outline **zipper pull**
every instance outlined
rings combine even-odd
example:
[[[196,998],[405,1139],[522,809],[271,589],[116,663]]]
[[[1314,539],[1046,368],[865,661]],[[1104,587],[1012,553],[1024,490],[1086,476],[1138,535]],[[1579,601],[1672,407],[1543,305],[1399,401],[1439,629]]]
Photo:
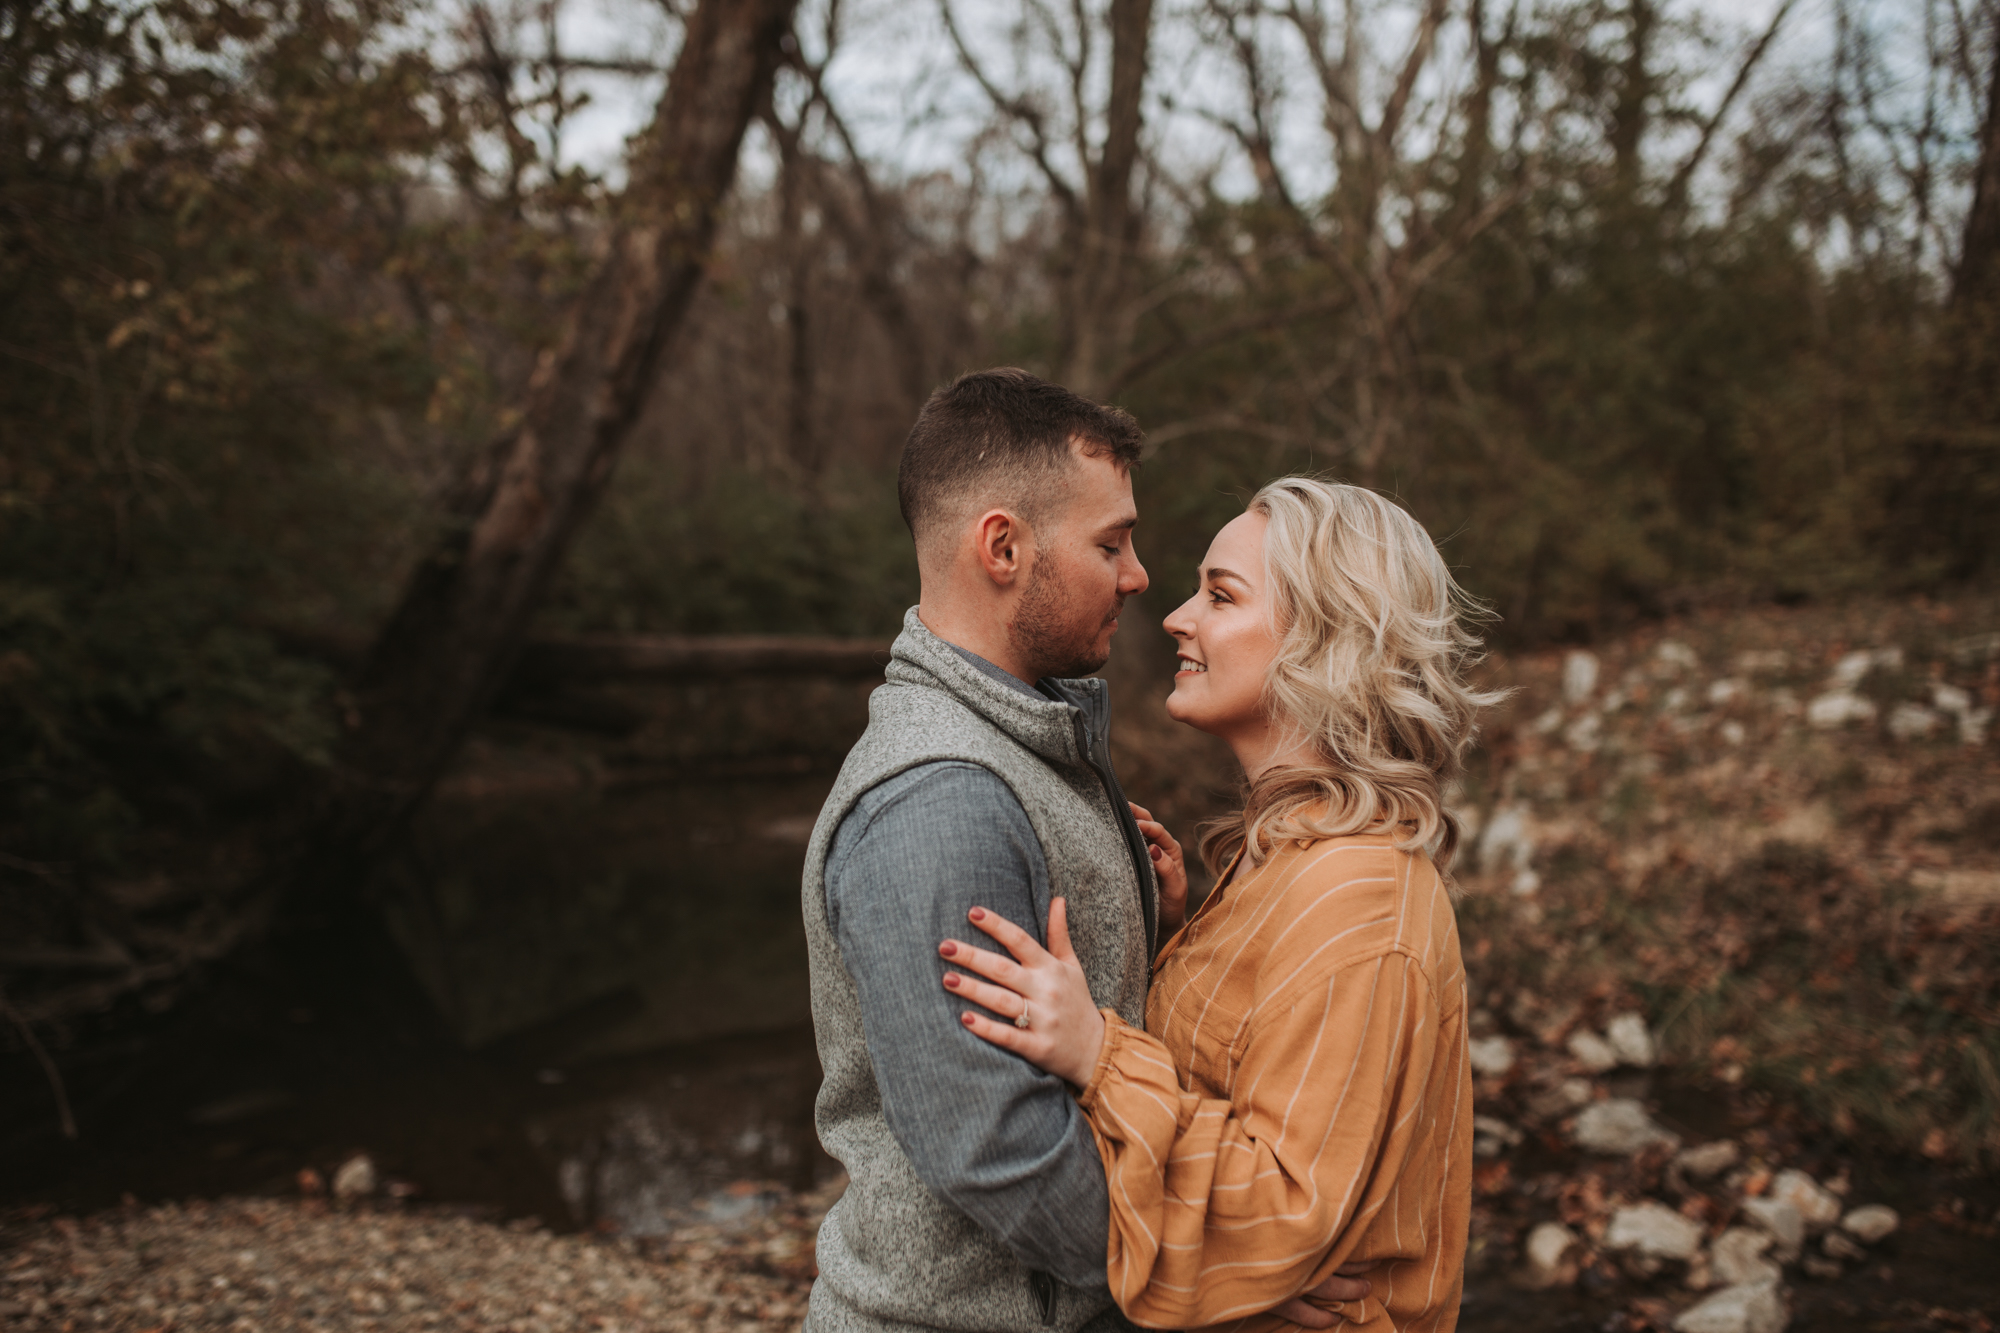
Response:
[[[1055,1280],[1045,1272],[1034,1270],[1029,1273],[1029,1285],[1041,1322],[1045,1326],[1053,1326],[1055,1322],[1055,1311],[1057,1295]]]

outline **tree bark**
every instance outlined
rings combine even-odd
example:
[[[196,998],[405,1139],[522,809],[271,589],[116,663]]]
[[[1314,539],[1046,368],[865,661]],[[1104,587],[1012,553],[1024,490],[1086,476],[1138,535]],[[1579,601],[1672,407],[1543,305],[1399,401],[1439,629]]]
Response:
[[[459,490],[447,533],[417,570],[354,684],[354,710],[326,805],[287,875],[294,897],[311,898],[351,888],[432,787],[515,663],[533,610],[581,523],[599,497],[701,277],[723,198],[733,182],[741,139],[778,66],[796,0],[699,0],[654,123],[635,152],[631,186],[602,264],[573,308],[558,346],[541,356],[515,424]]]
[[[1090,169],[1078,256],[1068,304],[1068,327],[1058,377],[1066,386],[1088,397],[1100,397],[1107,388],[1114,364],[1122,360],[1128,348],[1132,318],[1130,292],[1141,218],[1132,196],[1143,125],[1142,100],[1148,67],[1153,0],[1111,0],[1109,15],[1112,43],[1110,82],[1105,110],[1105,137],[1094,167]]]

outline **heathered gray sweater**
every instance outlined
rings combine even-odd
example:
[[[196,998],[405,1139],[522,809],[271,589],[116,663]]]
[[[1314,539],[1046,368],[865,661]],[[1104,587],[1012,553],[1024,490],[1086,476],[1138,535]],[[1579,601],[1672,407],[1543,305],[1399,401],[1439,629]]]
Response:
[[[863,1018],[854,966],[829,915],[825,876],[828,855],[844,819],[874,791],[924,765],[975,765],[1003,782],[1030,823],[1047,867],[1047,895],[1068,898],[1073,942],[1097,1000],[1135,1022],[1142,1021],[1154,911],[1152,875],[1109,773],[1103,733],[1109,711],[1103,681],[1044,682],[1049,699],[993,679],[929,632],[912,610],[895,645],[886,683],[871,699],[871,724],[848,758],[809,844],[802,888],[818,1042],[825,1079],[816,1108],[820,1138],[849,1171],[850,1188],[822,1225],[808,1326],[815,1333],[932,1329],[980,1333],[1073,1333],[1089,1324],[1122,1324],[1102,1287],[1072,1288],[1030,1271],[1012,1248],[926,1185],[891,1126]],[[939,1088],[915,1090],[923,1116],[960,1116],[983,1089],[940,1062]],[[936,1049],[976,1039],[939,1016]],[[907,1133],[913,1115],[907,1069],[897,1108]]]

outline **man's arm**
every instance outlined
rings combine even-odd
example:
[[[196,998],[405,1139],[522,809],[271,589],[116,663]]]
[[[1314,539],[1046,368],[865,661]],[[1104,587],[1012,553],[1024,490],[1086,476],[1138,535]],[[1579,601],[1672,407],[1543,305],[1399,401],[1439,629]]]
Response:
[[[1016,797],[996,775],[975,764],[948,762],[922,766],[877,787],[843,821],[830,850],[826,879],[829,919],[859,993],[864,1028],[889,1126],[922,1180],[1008,1248],[1022,1263],[1084,1289],[1105,1287],[1108,1205],[1103,1167],[1091,1133],[1065,1082],[970,1034],[957,1019],[964,1002],[943,989],[939,941],[964,936],[967,911],[981,905],[1042,936],[1050,893],[1045,856]]]

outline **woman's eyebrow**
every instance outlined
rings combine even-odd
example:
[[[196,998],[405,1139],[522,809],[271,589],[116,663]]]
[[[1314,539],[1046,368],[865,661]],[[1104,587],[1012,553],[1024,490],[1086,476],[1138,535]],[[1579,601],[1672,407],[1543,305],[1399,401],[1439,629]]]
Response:
[[[1202,577],[1208,582],[1212,583],[1222,579],[1229,579],[1247,587],[1249,583],[1242,576],[1228,569],[1219,567],[1211,567],[1202,571]]]

